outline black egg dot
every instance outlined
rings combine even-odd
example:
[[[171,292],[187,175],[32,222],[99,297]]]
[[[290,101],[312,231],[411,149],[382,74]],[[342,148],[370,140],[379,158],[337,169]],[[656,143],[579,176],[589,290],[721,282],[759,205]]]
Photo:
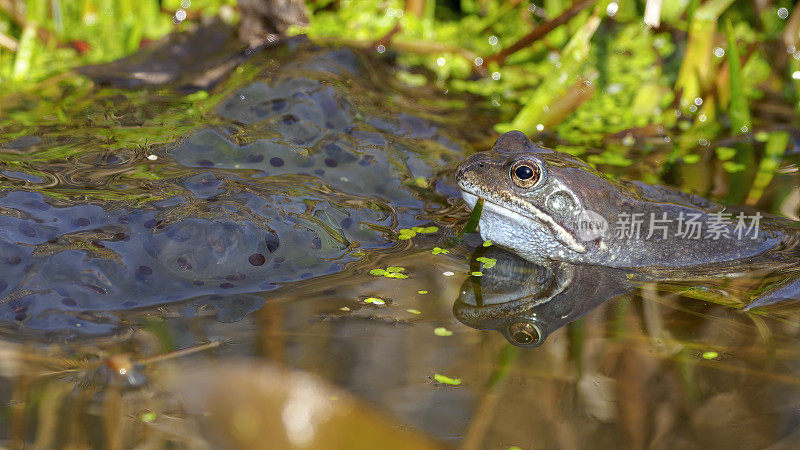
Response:
[[[336,167],[338,166],[338,162],[334,159],[330,158],[326,158],[324,161],[325,165],[329,167]]]
[[[35,200],[32,200],[24,202],[24,205],[32,209],[40,210],[41,211],[45,211],[49,209],[50,205],[41,201]]]
[[[90,220],[87,218],[79,218],[74,222],[79,226],[87,226],[90,224]]]
[[[271,109],[276,112],[281,110],[285,108],[286,106],[286,100],[284,99],[275,99],[271,101]]]
[[[274,253],[280,246],[280,242],[279,237],[275,234],[270,233],[266,235],[265,242],[268,249],[270,253]]]
[[[147,275],[151,275],[153,272],[152,268],[142,265],[143,266],[139,266],[137,270],[140,274]]]
[[[47,243],[52,244],[57,244],[59,240],[57,239],[59,238],[55,237],[50,239],[49,240],[48,238]]]
[[[14,319],[17,321],[22,321],[26,319],[27,315],[24,313],[18,313],[20,314],[16,314]]]
[[[526,165],[521,165],[516,168],[514,172],[517,177],[521,180],[528,180],[534,176],[534,171],[530,166]]]
[[[297,122],[298,120],[296,117],[290,114],[289,114],[282,116],[281,121],[285,124],[293,124]]]
[[[341,221],[341,224],[342,228],[348,228],[353,224],[353,220],[351,218],[347,217]]]
[[[214,166],[214,163],[212,161],[208,160],[199,160],[197,164],[202,167],[209,167]]]
[[[278,157],[272,157],[269,162],[270,162],[271,165],[275,167],[280,167],[284,165],[284,161],[282,158]]]
[[[234,287],[235,286],[234,284],[229,282],[226,282],[219,285],[219,287],[223,289],[229,289]]]
[[[31,226],[27,224],[24,223],[20,225],[19,230],[25,235],[29,237],[33,237],[37,234],[35,229]]]
[[[129,236],[124,233],[120,232],[113,234],[112,239],[114,241],[118,241],[129,240]]]
[[[154,228],[156,225],[157,221],[154,219],[150,219],[146,221],[145,221],[143,225],[145,228],[150,229]]]
[[[66,298],[62,298],[61,303],[65,305],[65,306],[69,306],[72,307],[77,306],[77,302],[73,299],[69,297],[64,297]]]
[[[250,255],[248,259],[251,265],[255,266],[259,266],[263,265],[266,261],[266,260],[265,256],[259,253],[255,253],[251,255]]]

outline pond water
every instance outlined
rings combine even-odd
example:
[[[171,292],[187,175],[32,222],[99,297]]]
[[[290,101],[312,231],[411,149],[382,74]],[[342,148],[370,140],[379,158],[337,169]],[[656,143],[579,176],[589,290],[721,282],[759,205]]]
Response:
[[[38,91],[6,98],[1,120],[0,167],[0,391],[5,441],[13,445],[123,447],[141,445],[203,448],[250,445],[280,436],[289,445],[335,448],[345,437],[366,448],[384,438],[416,449],[458,444],[467,448],[754,447],[795,448],[800,442],[800,319],[795,303],[785,303],[746,313],[739,310],[752,293],[789,275],[765,271],[742,277],[659,283],[631,278],[619,271],[563,266],[541,267],[489,246],[474,233],[455,245],[451,235],[469,216],[452,178],[454,167],[473,151],[488,149],[495,138],[491,106],[481,99],[443,94],[432,87],[411,88],[394,81],[389,64],[349,49],[327,49],[296,43],[253,56],[213,89],[186,95],[167,89],[128,91],[98,87],[75,74],[47,81]],[[670,147],[642,139],[631,147],[612,135],[590,153],[623,152],[636,163],[626,167],[604,167],[614,175],[653,180]],[[720,199],[728,194],[690,181],[700,173],[727,178],[714,159],[670,170],[665,181]],[[797,173],[786,172],[773,179],[759,207],[788,215],[797,213],[773,198],[797,185]],[[326,429],[325,421],[363,409],[372,412]],[[555,292],[558,302],[520,302],[519,298],[550,298]],[[277,397],[259,397],[267,385]]]

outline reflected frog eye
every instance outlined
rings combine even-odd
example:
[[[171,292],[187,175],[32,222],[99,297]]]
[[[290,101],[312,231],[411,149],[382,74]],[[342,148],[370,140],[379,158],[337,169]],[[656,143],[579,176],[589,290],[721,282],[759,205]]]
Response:
[[[518,186],[522,188],[531,188],[536,186],[542,178],[542,168],[537,162],[525,160],[515,163],[511,168],[510,175],[513,182]]]
[[[508,327],[508,336],[512,339],[514,344],[522,346],[529,346],[538,344],[541,337],[537,327],[527,322],[517,322]]]

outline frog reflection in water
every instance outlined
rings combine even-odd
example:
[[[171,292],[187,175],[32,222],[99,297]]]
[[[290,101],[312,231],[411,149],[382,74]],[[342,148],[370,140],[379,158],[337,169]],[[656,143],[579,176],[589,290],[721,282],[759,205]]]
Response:
[[[578,265],[554,261],[544,264],[528,261],[502,249],[480,247],[474,255],[473,260],[480,256],[494,260],[495,266],[485,270],[480,277],[471,276],[465,280],[453,308],[454,316],[464,324],[477,329],[499,331],[512,344],[523,347],[535,347],[543,344],[547,337],[558,329],[588,313],[606,301],[632,291],[635,286],[626,278],[629,272],[623,269],[600,266]]]
[[[614,181],[573,156],[536,146],[521,132],[509,132],[500,137],[491,151],[474,154],[457,168],[456,178],[464,199],[473,208],[479,198],[485,199],[479,226],[482,237],[513,251],[529,261],[545,263],[555,261],[634,269],[669,278],[679,278],[764,268],[776,269],[797,267],[800,257],[800,244],[796,222],[784,218],[721,205],[674,189],[632,181]],[[747,305],[753,307],[799,296],[800,284],[791,279]]]

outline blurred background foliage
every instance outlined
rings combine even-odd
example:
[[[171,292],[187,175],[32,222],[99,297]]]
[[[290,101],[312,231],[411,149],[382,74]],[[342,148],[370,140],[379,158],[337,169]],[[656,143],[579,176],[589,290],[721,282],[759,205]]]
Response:
[[[530,134],[554,132],[565,145],[560,149],[580,153],[585,145],[598,144],[610,134],[656,126],[660,136],[664,129],[678,131],[669,161],[685,158],[690,164],[698,147],[707,146],[715,136],[754,135],[766,113],[752,110],[753,101],[766,102],[770,124],[795,124],[799,101],[800,53],[796,49],[800,27],[800,10],[789,1],[661,0],[543,0],[536,2],[512,0],[310,0],[306,2],[310,26],[290,28],[289,34],[304,33],[319,43],[345,44],[371,50],[397,64],[396,77],[413,86],[434,81],[444,90],[474,93],[487,98],[498,120],[497,131],[518,129]],[[208,17],[218,16],[228,23],[236,23],[240,10],[235,0],[0,0],[0,93],[30,88],[37,81],[80,65],[110,61],[132,53],[168,33],[188,28]],[[616,152],[605,152],[592,163],[626,165],[632,162]],[[732,171],[740,170],[749,159],[735,158],[726,167]]]

